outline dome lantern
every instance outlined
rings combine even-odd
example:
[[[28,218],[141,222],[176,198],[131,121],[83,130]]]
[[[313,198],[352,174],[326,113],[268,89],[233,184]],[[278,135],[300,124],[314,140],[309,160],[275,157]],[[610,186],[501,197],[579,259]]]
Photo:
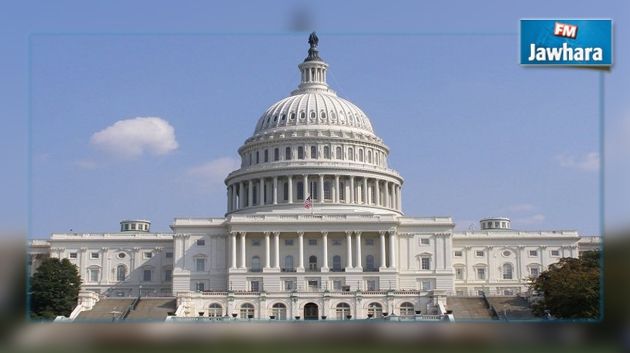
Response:
[[[301,73],[301,82],[297,90],[292,93],[293,95],[305,92],[308,90],[328,90],[328,86],[326,82],[326,76],[328,64],[319,56],[318,45],[319,40],[315,32],[312,32],[308,42],[310,45],[307,58],[298,66]]]

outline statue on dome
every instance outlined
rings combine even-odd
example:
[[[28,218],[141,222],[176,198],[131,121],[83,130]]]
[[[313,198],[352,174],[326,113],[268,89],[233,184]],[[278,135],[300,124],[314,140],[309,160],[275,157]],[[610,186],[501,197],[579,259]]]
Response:
[[[310,35],[308,41],[309,45],[310,43],[311,48],[314,48],[318,46],[319,39],[318,38],[315,31],[313,31]]]

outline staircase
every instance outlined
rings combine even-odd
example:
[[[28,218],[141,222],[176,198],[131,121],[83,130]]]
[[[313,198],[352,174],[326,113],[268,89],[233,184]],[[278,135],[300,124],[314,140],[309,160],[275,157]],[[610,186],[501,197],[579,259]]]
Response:
[[[447,310],[451,310],[456,321],[463,320],[463,321],[478,320],[496,320],[491,311],[482,297],[447,297]]]
[[[155,321],[161,321],[165,320],[169,313],[173,314],[176,310],[176,298],[143,298],[137,297],[135,298],[104,298],[99,300],[91,310],[84,311],[80,312],[75,321],[138,321],[142,320]]]
[[[489,304],[495,309],[499,319],[508,321],[517,320],[540,320],[535,316],[534,316],[527,300],[524,298],[516,296],[518,297],[487,297]]]
[[[74,321],[114,321],[120,319],[125,312],[135,299],[132,298],[103,298],[98,301],[91,310],[81,311]]]

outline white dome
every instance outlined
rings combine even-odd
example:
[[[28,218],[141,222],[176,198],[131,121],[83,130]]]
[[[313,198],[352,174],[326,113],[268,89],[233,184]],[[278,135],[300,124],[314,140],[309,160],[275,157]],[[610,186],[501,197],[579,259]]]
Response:
[[[256,126],[255,134],[271,129],[295,126],[312,126],[318,128],[329,127],[359,129],[373,134],[372,126],[366,114],[354,104],[329,91],[319,90],[312,90],[302,93],[298,93],[283,99],[270,106],[260,118]]]

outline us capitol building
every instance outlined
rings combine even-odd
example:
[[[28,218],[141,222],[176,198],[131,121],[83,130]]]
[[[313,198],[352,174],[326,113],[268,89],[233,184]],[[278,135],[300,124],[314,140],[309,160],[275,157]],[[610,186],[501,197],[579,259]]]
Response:
[[[563,257],[577,257],[579,252],[599,248],[599,237],[582,237],[575,231],[519,231],[511,229],[510,219],[497,217],[480,220],[480,230],[454,232],[455,222],[449,217],[412,217],[404,215],[401,205],[403,177],[388,165],[389,148],[375,133],[367,115],[353,103],[338,96],[327,84],[328,65],[319,54],[317,35],[310,35],[308,55],[299,66],[300,84],[289,96],[271,105],[257,121],[253,135],[238,149],[242,166],[226,176],[227,212],[223,218],[176,218],[171,225],[172,233],[153,233],[147,220],[125,220],[120,223],[120,231],[108,233],[53,233],[49,240],[32,240],[28,246],[32,271],[45,256],[67,258],[78,267],[83,283],[78,305],[71,318],[91,309],[98,301],[108,298],[151,297],[176,297],[175,317],[227,317],[265,319],[362,319],[386,315],[402,317],[444,315],[447,297],[526,295],[529,280]]]

